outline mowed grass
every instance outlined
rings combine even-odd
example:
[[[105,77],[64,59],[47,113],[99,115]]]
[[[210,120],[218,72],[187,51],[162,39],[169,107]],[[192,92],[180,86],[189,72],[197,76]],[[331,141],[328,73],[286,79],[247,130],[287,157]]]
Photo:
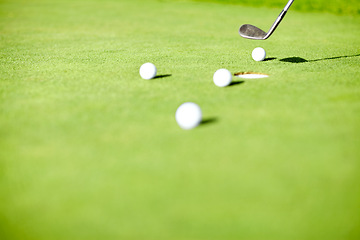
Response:
[[[360,17],[290,11],[272,37],[262,42],[243,39],[236,33],[240,24],[249,23],[268,29],[281,9],[256,8],[210,3],[155,1],[56,1],[34,0],[30,1],[1,1],[0,8],[0,239],[7,239],[275,239],[360,239],[360,219],[359,215],[360,103],[359,51]],[[196,129],[185,131],[179,128],[174,117],[177,107],[188,100],[201,105],[205,122]],[[251,71],[269,74],[270,78],[243,81],[234,77],[235,85],[221,89],[212,84],[212,75],[218,68],[227,68],[232,72]],[[158,75],[172,75],[147,81],[140,78],[138,70],[144,62],[153,62],[158,68]],[[251,52],[258,45],[267,51],[268,61],[253,62]]]
[[[360,15],[360,2],[357,0],[302,0],[300,1],[294,1],[290,9],[293,9],[305,12],[329,12],[334,14],[347,15],[347,14],[354,15]],[[288,0],[194,0],[192,1],[205,2],[216,2],[220,3],[237,5],[254,6],[256,7],[263,6],[275,8],[276,7],[282,9],[287,4]]]

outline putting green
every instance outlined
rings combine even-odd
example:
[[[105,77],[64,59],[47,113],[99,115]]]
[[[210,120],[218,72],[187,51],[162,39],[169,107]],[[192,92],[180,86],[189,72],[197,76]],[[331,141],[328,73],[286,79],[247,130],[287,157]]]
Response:
[[[359,163],[360,155],[360,16],[290,11],[274,34],[267,41],[253,41],[241,38],[237,32],[240,24],[249,23],[267,30],[280,12],[280,8],[234,6],[229,4],[180,1],[133,0],[129,1],[94,0],[88,1],[2,0],[0,7],[0,239],[172,239],[176,240],[241,239],[360,239],[359,190]],[[204,123],[190,131],[181,130],[175,121],[175,111],[180,104],[189,100],[202,107]],[[234,77],[235,84],[225,88],[217,88],[212,81],[212,75],[218,68],[225,68],[233,72],[251,72],[269,74],[265,79],[242,79]],[[157,66],[160,77],[152,80],[142,80],[139,75],[139,67],[146,62],[152,62]],[[251,51],[259,45],[267,51],[267,61],[256,62],[251,59]]]

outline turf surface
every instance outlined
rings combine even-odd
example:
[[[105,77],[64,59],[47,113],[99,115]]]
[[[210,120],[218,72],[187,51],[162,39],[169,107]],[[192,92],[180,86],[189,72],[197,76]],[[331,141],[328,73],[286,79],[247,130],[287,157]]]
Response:
[[[356,0],[300,0],[302,1],[296,0],[291,7],[292,10],[296,10],[308,12],[330,12],[334,14],[347,15],[347,14],[354,15],[360,15],[360,1]],[[254,6],[256,7],[263,6],[276,8],[275,7],[282,9],[286,4],[288,0],[194,0],[192,1],[205,2],[215,2],[227,4],[239,5]]]
[[[249,23],[267,29],[281,10],[185,1],[47,1],[43,0],[21,1],[2,1],[0,7],[0,239],[256,239],[360,239],[360,178],[359,174],[360,144],[360,50],[360,16],[337,16],[327,13],[290,12],[270,39],[262,42],[243,39],[236,33],[240,24]],[[190,131],[180,130],[174,119],[176,108],[185,101],[194,101],[202,107],[205,123]],[[228,68],[231,72],[250,71],[270,74],[268,79],[236,81],[235,85],[219,89],[212,82],[212,75],[218,68]],[[149,61],[155,64],[161,77],[149,81],[141,79],[138,72],[140,65]],[[254,62],[250,57],[252,48],[262,46],[269,54],[266,62]]]

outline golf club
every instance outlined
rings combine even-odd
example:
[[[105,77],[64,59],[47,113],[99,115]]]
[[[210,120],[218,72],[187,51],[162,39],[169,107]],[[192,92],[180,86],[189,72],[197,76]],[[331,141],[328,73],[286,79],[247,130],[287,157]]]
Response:
[[[244,37],[245,38],[256,40],[265,40],[270,37],[282,20],[290,7],[292,4],[294,0],[289,0],[288,2],[271,27],[267,33],[255,26],[249,24],[245,24],[240,27],[239,32],[240,36]]]

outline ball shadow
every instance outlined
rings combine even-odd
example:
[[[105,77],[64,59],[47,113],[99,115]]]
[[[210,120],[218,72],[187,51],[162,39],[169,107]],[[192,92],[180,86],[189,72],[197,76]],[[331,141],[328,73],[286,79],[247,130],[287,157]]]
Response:
[[[262,61],[269,61],[276,60],[278,58],[272,57],[268,58],[266,58]]]
[[[242,84],[246,81],[233,81],[227,86],[229,87]]]
[[[209,125],[207,124],[212,124],[218,121],[219,120],[215,117],[211,117],[207,118],[202,119],[201,123],[200,121],[200,126]]]
[[[153,78],[154,79],[164,78],[172,76],[172,74],[164,74],[162,75],[158,75]]]

